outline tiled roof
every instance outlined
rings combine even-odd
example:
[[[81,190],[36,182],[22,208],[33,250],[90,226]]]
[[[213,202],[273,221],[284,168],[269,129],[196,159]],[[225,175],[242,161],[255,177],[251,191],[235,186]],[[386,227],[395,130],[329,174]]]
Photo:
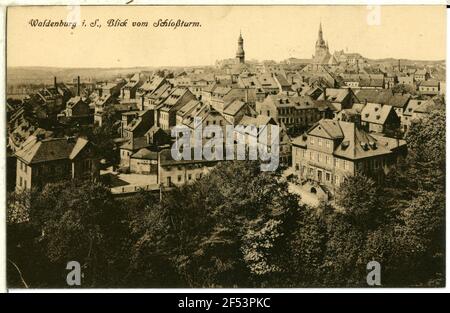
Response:
[[[426,81],[422,81],[420,84],[420,86],[431,87],[437,87],[439,86],[439,82],[435,80],[428,80]]]
[[[408,94],[400,95],[402,94],[396,94],[390,98],[387,103],[389,105],[393,107],[400,108],[404,108],[407,104],[411,96]]]
[[[366,101],[369,103],[373,103],[386,104],[393,95],[393,93],[391,89],[386,90],[360,89],[362,90],[357,90],[355,93],[356,97],[358,98],[360,102],[364,102]]]
[[[376,138],[372,136],[368,133],[358,128],[355,123],[347,122],[338,122],[342,130],[344,137],[341,142],[336,148],[333,155],[350,159],[359,159],[376,156],[378,155],[389,154],[391,151],[385,147],[379,145]]]
[[[245,102],[238,99],[235,99],[235,100],[228,104],[225,108],[223,112],[225,114],[233,116],[237,114],[242,108],[242,107],[246,105],[246,103]]]
[[[16,156],[28,164],[65,159],[74,159],[78,154],[88,143],[87,139],[80,138],[71,140],[66,138],[57,138],[38,140],[35,136],[33,140],[28,140],[21,150],[17,151]]]
[[[382,105],[374,103],[368,103],[363,109],[361,113],[361,119],[362,121],[376,124],[383,124],[387,121],[386,120],[390,113],[393,109],[391,106],[387,105]]]
[[[132,155],[130,156],[133,158],[142,159],[157,160],[158,158],[158,153],[154,151],[152,151],[146,148],[142,148]]]
[[[413,114],[414,113],[425,113],[429,112],[430,108],[434,103],[432,100],[425,100],[411,99],[403,113],[403,114],[408,116]]]

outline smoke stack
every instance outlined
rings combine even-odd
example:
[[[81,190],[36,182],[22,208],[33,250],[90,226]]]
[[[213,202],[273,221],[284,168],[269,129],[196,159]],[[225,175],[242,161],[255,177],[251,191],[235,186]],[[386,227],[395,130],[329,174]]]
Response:
[[[54,87],[57,88],[57,79],[55,75],[54,78]]]
[[[77,76],[77,96],[80,96],[80,76]]]

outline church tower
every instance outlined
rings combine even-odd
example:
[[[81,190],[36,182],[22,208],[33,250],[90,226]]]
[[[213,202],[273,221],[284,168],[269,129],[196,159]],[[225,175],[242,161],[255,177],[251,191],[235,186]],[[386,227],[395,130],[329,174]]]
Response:
[[[324,41],[322,27],[321,22],[319,26],[318,38],[316,42],[314,59],[315,63],[326,63],[330,56],[328,44],[325,40]]]
[[[245,63],[245,52],[243,46],[243,38],[241,32],[238,39],[238,48],[236,54],[236,58],[238,61],[238,63]]]

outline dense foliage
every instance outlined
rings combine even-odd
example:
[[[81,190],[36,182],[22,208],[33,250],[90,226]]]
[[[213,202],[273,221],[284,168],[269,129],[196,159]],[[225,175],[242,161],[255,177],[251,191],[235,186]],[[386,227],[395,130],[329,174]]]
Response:
[[[382,286],[444,286],[445,238],[445,114],[436,109],[428,119],[413,124],[406,138],[409,144],[409,156],[387,175],[384,184],[378,185],[369,178],[360,175],[350,178],[342,185],[334,204],[324,204],[316,209],[303,205],[295,195],[288,192],[288,184],[280,172],[261,172],[257,162],[227,162],[219,165],[208,175],[190,185],[163,192],[161,203],[158,194],[141,193],[126,199],[113,198],[109,190],[101,184],[66,182],[47,185],[42,191],[20,194],[11,194],[8,203],[8,281],[11,286],[50,287],[65,287],[66,263],[72,259],[81,263],[83,272],[82,287],[304,287],[321,286],[366,287],[367,262],[374,260],[382,264]],[[24,210],[31,203],[30,210]]]

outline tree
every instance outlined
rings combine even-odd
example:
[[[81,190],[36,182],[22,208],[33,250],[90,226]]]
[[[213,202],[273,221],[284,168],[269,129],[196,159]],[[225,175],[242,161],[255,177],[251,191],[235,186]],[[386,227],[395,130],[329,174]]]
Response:
[[[287,272],[285,266],[288,237],[293,231],[298,204],[298,199],[287,192],[287,183],[281,179],[280,173],[261,172],[257,161],[222,162],[208,175],[192,184],[178,188],[164,195],[162,203],[148,211],[146,220],[157,226],[156,234],[154,228],[146,227],[133,251],[136,256],[134,264],[139,266],[139,260],[151,260],[141,263],[149,274],[149,281],[158,281],[156,265],[165,262],[165,268],[174,268],[178,274],[182,285],[192,287],[206,287],[219,286],[223,287],[265,285],[282,272]],[[160,257],[156,260],[151,258],[156,255]]]
[[[395,93],[407,94],[416,95],[417,93],[413,85],[397,84],[392,88],[392,92]]]
[[[114,268],[120,263],[120,246],[123,237],[126,232],[122,224],[123,215],[116,204],[108,188],[98,183],[70,181],[46,185],[37,198],[33,200],[30,210],[31,222],[41,235],[36,239],[44,250],[49,262],[54,265],[57,273],[64,274],[66,262],[77,261],[81,264],[84,275],[83,282],[84,287],[106,286],[112,281],[108,280],[123,269]],[[61,284],[65,286],[65,279],[61,279]]]
[[[408,275],[403,275],[403,284],[425,284],[434,279],[439,285],[443,285],[443,281],[445,264],[445,195],[440,193],[430,192],[421,192],[402,213],[400,222],[396,228],[396,233],[398,248],[398,258],[403,261],[402,272]]]
[[[111,105],[110,107],[105,108],[102,118],[102,125],[100,126],[94,127],[94,129],[88,133],[88,139],[93,142],[97,153],[100,158],[104,159],[111,164],[116,164],[119,160],[119,156],[114,140],[118,135],[118,130],[116,125],[116,121],[114,117],[115,113],[114,109]]]
[[[358,175],[347,177],[338,189],[336,193],[336,197],[335,201],[337,206],[343,210],[347,216],[353,220],[355,224],[365,228],[373,227],[376,220],[380,215],[379,190],[375,182],[371,179],[361,174],[356,174]]]

